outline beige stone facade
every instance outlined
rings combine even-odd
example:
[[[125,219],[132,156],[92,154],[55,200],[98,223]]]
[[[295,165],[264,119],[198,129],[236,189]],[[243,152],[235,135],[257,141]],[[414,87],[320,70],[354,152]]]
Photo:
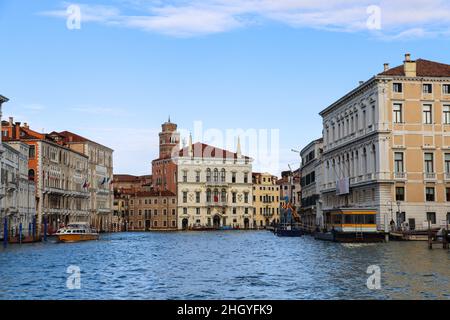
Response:
[[[129,202],[129,216],[127,230],[130,231],[164,231],[177,230],[177,210],[176,195],[169,191],[143,191],[137,193],[130,197]]]
[[[323,181],[321,188],[325,211],[337,208],[364,208],[377,210],[379,229],[388,230],[391,224],[404,229],[427,229],[429,221],[434,229],[440,227],[450,220],[450,133],[450,66],[421,59],[414,61],[406,54],[404,64],[391,69],[385,64],[385,71],[374,77],[340,99],[321,113],[324,125],[324,151],[322,163]],[[337,189],[337,182],[341,185]]]

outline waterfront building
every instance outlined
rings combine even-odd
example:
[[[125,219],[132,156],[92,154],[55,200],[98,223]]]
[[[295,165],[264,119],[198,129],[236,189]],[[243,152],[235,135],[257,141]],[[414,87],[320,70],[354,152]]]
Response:
[[[30,181],[28,175],[28,168],[29,146],[21,142],[9,142],[3,144],[2,172],[2,186],[5,186],[6,192],[5,196],[1,200],[2,202],[1,209],[8,218],[7,224],[9,232],[10,241],[19,242],[28,242],[33,241],[35,236],[34,227],[37,221],[35,201],[35,185],[34,181]],[[18,238],[21,234],[21,239]]]
[[[324,214],[328,217],[338,209],[376,211],[378,228],[388,231],[390,225],[414,230],[428,228],[428,224],[437,228],[449,221],[450,181],[450,82],[450,65],[421,59],[414,61],[408,53],[402,65],[391,69],[386,63],[383,72],[364,82],[321,112],[323,120],[323,180],[321,187]]]
[[[318,226],[322,225],[322,205],[320,199],[320,188],[322,172],[322,165],[321,160],[323,149],[323,139],[321,138],[312,142],[301,151],[300,154],[302,159],[301,172],[301,207],[300,211],[301,221],[304,227],[312,231]]]
[[[240,142],[238,141],[236,152],[227,151],[202,143],[192,144],[192,138],[190,138],[188,146],[180,151],[175,161],[178,167],[178,228],[184,230],[188,229],[235,228],[248,229],[254,227],[253,223],[252,168],[252,159],[241,154]]]
[[[289,217],[283,216],[283,212],[286,212],[282,208],[290,204],[294,210],[298,212],[300,208],[301,202],[301,173],[300,168],[293,171],[283,171],[281,174],[282,177],[277,182],[280,188],[280,211],[281,209],[280,220],[282,222]],[[288,199],[289,203],[286,203],[286,199]]]
[[[111,231],[113,212],[113,202],[114,196],[112,184],[113,184],[113,150],[105,146],[76,134],[68,131],[54,132],[50,134],[57,142],[61,141],[63,145],[75,151],[88,157],[88,176],[87,189],[90,193],[89,204],[90,222],[92,226],[101,232],[106,232]]]
[[[159,158],[152,161],[152,169],[153,189],[157,191],[169,191],[176,194],[177,192],[177,166],[173,159],[178,156],[178,152],[180,151],[180,135],[177,129],[177,124],[171,122],[169,117],[169,121],[162,124],[162,130],[159,134]]]
[[[176,194],[169,191],[140,191],[131,196],[129,200],[129,210],[128,231],[162,231],[177,230],[177,209]]]
[[[280,187],[277,183],[277,177],[269,173],[252,173],[253,191],[253,228],[264,228],[276,224],[280,222]]]
[[[89,218],[89,202],[90,194],[87,188],[88,180],[88,157],[63,145],[60,141],[55,139],[54,135],[39,133],[30,129],[26,122],[22,127],[20,122],[14,122],[11,117],[8,121],[2,121],[2,133],[4,141],[13,142],[23,142],[29,146],[28,179],[36,184],[37,233],[39,236],[47,227],[47,233],[52,234],[61,226],[73,222],[87,222]]]

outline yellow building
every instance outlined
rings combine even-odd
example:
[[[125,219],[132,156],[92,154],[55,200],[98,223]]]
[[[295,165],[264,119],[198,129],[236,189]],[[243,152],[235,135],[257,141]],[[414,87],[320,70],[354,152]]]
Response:
[[[253,224],[255,228],[264,228],[280,221],[280,187],[277,183],[277,177],[267,173],[252,173],[253,183],[253,195],[254,215],[253,214],[254,223]]]

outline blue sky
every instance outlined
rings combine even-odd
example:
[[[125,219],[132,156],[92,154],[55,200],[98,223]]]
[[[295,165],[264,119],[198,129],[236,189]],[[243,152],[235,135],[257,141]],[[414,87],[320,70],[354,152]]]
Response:
[[[394,66],[401,64],[405,53],[410,51],[413,58],[422,58],[450,63],[450,36],[450,5],[443,1],[398,0],[394,6],[387,1],[327,1],[327,5],[318,1],[271,0],[188,0],[172,1],[136,0],[92,1],[79,3],[82,15],[80,30],[69,30],[66,26],[66,9],[70,2],[44,1],[1,0],[0,5],[1,70],[0,93],[11,100],[4,106],[3,119],[13,115],[17,121],[26,122],[36,131],[71,130],[115,149],[115,173],[146,174],[150,172],[150,161],[157,156],[157,132],[168,115],[184,129],[193,130],[194,121],[202,120],[204,128],[231,129],[280,129],[280,171],[300,161],[291,148],[300,149],[321,134],[321,119],[318,112],[356,86],[359,80],[365,80],[382,71],[384,61]],[[381,9],[381,30],[368,30],[366,23],[369,16],[365,9],[374,4]]]

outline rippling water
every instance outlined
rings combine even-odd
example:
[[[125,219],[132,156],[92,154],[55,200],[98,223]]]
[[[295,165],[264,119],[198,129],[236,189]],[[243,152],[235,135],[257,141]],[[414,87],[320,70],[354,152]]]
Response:
[[[101,241],[72,244],[57,244],[52,242],[18,246],[10,246],[5,250],[0,248],[0,299],[238,299],[450,299],[450,253],[442,249],[428,250],[425,242],[393,242],[385,244],[363,245],[345,245],[316,241],[310,237],[296,238],[278,238],[269,232],[243,232],[147,233],[126,233],[102,236]],[[382,289],[374,291],[367,289],[367,268],[371,265],[378,265],[382,271]],[[66,289],[67,269],[71,264],[81,267],[81,290],[70,290]]]

